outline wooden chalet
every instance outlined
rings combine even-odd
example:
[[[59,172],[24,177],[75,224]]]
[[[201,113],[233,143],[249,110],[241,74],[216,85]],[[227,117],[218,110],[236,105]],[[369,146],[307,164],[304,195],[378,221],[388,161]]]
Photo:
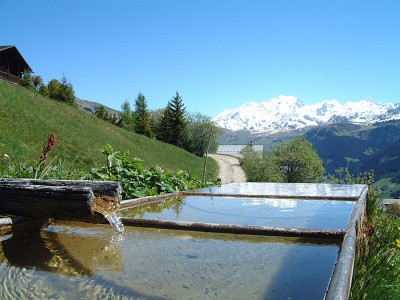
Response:
[[[22,77],[23,72],[25,71],[33,72],[28,64],[15,46],[0,46],[0,77],[11,82],[19,84]]]

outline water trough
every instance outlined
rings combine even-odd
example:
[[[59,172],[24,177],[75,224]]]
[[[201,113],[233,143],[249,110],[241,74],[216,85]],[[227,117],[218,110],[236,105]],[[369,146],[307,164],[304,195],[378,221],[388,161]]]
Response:
[[[210,200],[217,205],[220,199],[233,199],[258,201],[262,200],[268,204],[273,203],[277,204],[282,203],[292,206],[291,201],[296,203],[324,201],[320,204],[326,208],[310,217],[310,223],[321,215],[325,222],[338,217],[334,213],[330,214],[334,207],[341,202],[346,204],[347,211],[342,212],[342,224],[337,228],[323,228],[320,223],[317,228],[306,228],[309,224],[304,226],[291,224],[282,227],[245,224],[237,225],[231,223],[221,224],[223,211],[231,208],[224,207],[222,211],[214,215],[215,223],[205,223],[199,220],[191,220],[192,216],[188,217],[183,213],[184,207],[175,218],[167,213],[155,213],[139,217],[122,217],[123,223],[136,226],[174,229],[226,233],[297,237],[307,237],[341,239],[340,251],[325,295],[325,299],[347,299],[350,291],[356,246],[357,230],[363,222],[367,189],[366,185],[301,184],[249,183],[233,183],[220,186],[189,191],[173,195],[168,198],[164,196],[143,198],[139,200],[128,200],[121,203],[121,216],[126,215],[123,210],[135,207],[143,207],[144,204],[159,203],[178,196],[188,199],[188,203],[194,199]],[[291,220],[286,217],[288,210],[281,210],[285,211],[279,221],[284,224]],[[266,211],[264,221],[268,221],[271,217],[271,211]],[[303,210],[293,216],[299,221],[299,216],[307,212]],[[241,207],[236,213],[236,218],[239,213],[246,214],[246,210]],[[249,219],[253,218],[255,214],[249,213]],[[201,218],[208,217],[203,214]],[[349,201],[353,205],[348,205]],[[264,211],[261,207],[259,211]]]
[[[81,223],[69,215],[59,219],[72,221],[57,221],[45,224],[41,230],[29,235],[42,254],[25,266],[23,257],[9,256],[23,246],[28,236],[22,231],[22,239],[14,232],[3,235],[0,251],[0,281],[8,287],[0,297],[11,299],[25,287],[12,276],[31,278],[31,284],[36,282],[34,290],[29,290],[30,295],[39,295],[44,291],[59,299],[91,297],[101,299],[105,294],[117,299],[185,299],[189,298],[270,299],[292,298],[307,299],[347,299],[351,284],[358,224],[363,221],[367,185],[289,184],[255,183],[237,183],[190,191],[118,202],[118,214],[125,225],[129,225],[123,234],[113,234],[111,228],[101,224],[93,225],[93,208],[88,209],[84,219],[92,223]],[[69,286],[68,291],[61,292],[58,283]],[[43,276],[50,278],[52,283],[46,283]]]

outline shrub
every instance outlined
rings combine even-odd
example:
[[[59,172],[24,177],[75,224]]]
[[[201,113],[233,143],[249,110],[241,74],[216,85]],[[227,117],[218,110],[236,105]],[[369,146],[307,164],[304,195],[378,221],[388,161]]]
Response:
[[[137,158],[130,158],[128,152],[122,153],[118,151],[114,152],[110,144],[102,147],[101,152],[105,154],[107,161],[106,166],[92,169],[89,174],[84,176],[83,179],[96,180],[108,180],[121,182],[122,186],[122,199],[137,198],[192,189],[208,186],[217,184],[215,181],[204,182],[196,177],[191,176],[188,172],[180,170],[174,173],[165,171],[159,167],[155,166],[148,170],[144,170],[141,160]]]

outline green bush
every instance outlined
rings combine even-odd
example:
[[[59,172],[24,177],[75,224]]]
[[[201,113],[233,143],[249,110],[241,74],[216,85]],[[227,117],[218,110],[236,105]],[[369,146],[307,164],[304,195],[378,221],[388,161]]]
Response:
[[[195,177],[191,176],[188,172],[180,170],[176,172],[168,172],[156,166],[152,167],[148,170],[144,170],[141,159],[129,157],[129,153],[114,152],[110,144],[102,147],[102,152],[106,155],[107,161],[107,165],[99,168],[93,168],[88,175],[84,175],[83,179],[95,180],[116,181],[121,182],[122,186],[122,199],[137,198],[175,192],[185,190],[198,188],[212,185],[216,185],[216,181],[209,181],[205,182]]]

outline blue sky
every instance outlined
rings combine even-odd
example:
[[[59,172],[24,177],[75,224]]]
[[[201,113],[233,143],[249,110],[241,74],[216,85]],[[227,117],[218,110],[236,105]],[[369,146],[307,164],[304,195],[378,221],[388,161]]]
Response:
[[[335,98],[342,103],[370,98],[379,103],[400,102],[400,0],[318,0],[271,1],[235,0],[86,0],[54,1],[34,0],[0,0],[2,24],[0,31],[0,45],[16,45],[37,76],[41,75],[46,83],[53,78],[59,79],[65,74],[73,85],[77,97],[98,102],[118,110],[126,99],[133,105],[138,93],[145,94],[149,109],[164,108],[178,90],[188,111],[215,117],[224,109],[237,107],[249,101],[261,102],[279,95],[297,96],[308,105]]]

